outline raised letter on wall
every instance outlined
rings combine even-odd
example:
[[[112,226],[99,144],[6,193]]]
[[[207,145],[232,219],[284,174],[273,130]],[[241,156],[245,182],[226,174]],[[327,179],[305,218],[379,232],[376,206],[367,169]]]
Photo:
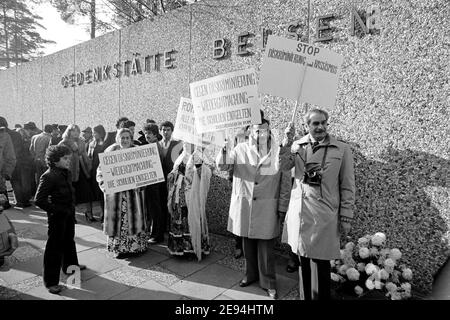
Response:
[[[247,50],[248,46],[248,38],[252,36],[249,32],[245,32],[238,35],[237,51],[237,55],[241,55],[241,56],[245,55],[249,55],[251,52]]]
[[[329,24],[329,20],[333,19],[335,15],[331,14],[327,14],[329,15],[319,16],[317,19],[316,38],[315,42],[320,42],[329,41],[333,39],[333,37],[329,35],[325,37],[324,33],[328,30],[331,31],[332,29]]]
[[[355,34],[355,23],[357,22],[361,29],[364,34],[366,34],[370,31],[368,29],[357,12],[353,7],[350,7],[351,13],[351,26],[350,33],[353,37]]]
[[[226,51],[225,47],[226,41],[224,38],[222,38],[214,40],[213,45],[213,59],[220,59],[226,56]]]

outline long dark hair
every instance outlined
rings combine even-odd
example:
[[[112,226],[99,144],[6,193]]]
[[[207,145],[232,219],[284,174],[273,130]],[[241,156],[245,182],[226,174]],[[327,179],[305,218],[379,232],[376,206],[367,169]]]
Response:
[[[93,131],[99,133],[100,137],[102,141],[104,140],[106,136],[106,132],[105,128],[101,125],[98,125],[93,128]]]

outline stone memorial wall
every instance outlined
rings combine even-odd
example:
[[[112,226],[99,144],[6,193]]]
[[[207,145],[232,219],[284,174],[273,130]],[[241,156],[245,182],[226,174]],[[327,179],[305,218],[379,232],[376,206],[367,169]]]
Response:
[[[375,232],[386,232],[389,247],[397,247],[403,251],[403,261],[413,268],[415,288],[429,292],[433,276],[447,259],[450,249],[450,202],[449,198],[450,144],[449,110],[450,98],[450,45],[448,23],[450,4],[447,0],[412,1],[362,0],[312,0],[309,41],[345,56],[335,109],[330,111],[330,133],[350,143],[354,152],[357,185],[356,220],[352,233],[353,239]],[[33,121],[40,127],[45,123],[77,124],[81,127],[103,124],[107,130],[112,131],[118,116],[127,116],[139,124],[150,118],[158,122],[175,119],[180,97],[189,97],[189,83],[224,73],[252,67],[260,71],[265,34],[271,34],[307,41],[307,1],[232,0],[228,1],[205,0],[111,33],[23,65],[0,72],[0,113],[11,125]],[[215,172],[208,200],[209,230],[225,234],[231,185],[223,172]],[[271,96],[260,96],[263,109],[273,128],[285,129],[296,102]],[[366,34],[363,26],[368,18],[370,28]],[[301,123],[300,111],[297,116],[296,127]]]

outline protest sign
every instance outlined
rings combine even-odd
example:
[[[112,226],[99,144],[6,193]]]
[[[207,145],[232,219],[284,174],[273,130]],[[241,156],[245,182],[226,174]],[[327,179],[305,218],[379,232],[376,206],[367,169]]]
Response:
[[[190,99],[181,97],[176,120],[174,128],[173,137],[180,140],[197,145],[201,145],[202,143],[201,134],[198,134],[195,125],[195,117],[192,102]]]
[[[140,187],[157,183],[164,181],[164,177],[163,173],[157,143],[153,143],[143,146],[123,149],[99,154],[99,159],[105,187],[105,193],[110,194],[133,189]]]
[[[282,97],[298,101],[306,102],[330,109],[334,108],[337,91],[338,81],[343,61],[343,56],[324,48],[297,41],[290,39],[269,35],[261,69],[260,80],[258,89],[260,93],[264,93]]]
[[[199,146],[206,147],[209,145],[213,145],[215,146],[222,147],[224,142],[225,136],[225,130],[209,132],[198,134],[195,124],[195,117],[192,102],[190,99],[181,97],[176,120],[174,128],[174,131],[172,136],[176,139]]]
[[[221,75],[192,83],[190,85],[191,96],[195,114],[196,128],[199,133],[218,131],[223,129],[243,127],[252,123],[261,123],[259,102],[257,94],[256,76],[254,68],[249,69],[242,70]]]

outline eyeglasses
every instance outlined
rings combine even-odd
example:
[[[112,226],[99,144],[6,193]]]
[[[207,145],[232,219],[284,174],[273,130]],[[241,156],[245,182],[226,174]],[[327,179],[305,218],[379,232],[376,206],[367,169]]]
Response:
[[[318,121],[311,122],[311,125],[316,126],[323,125],[321,126],[326,126],[327,124],[327,120],[325,120],[320,122]]]

